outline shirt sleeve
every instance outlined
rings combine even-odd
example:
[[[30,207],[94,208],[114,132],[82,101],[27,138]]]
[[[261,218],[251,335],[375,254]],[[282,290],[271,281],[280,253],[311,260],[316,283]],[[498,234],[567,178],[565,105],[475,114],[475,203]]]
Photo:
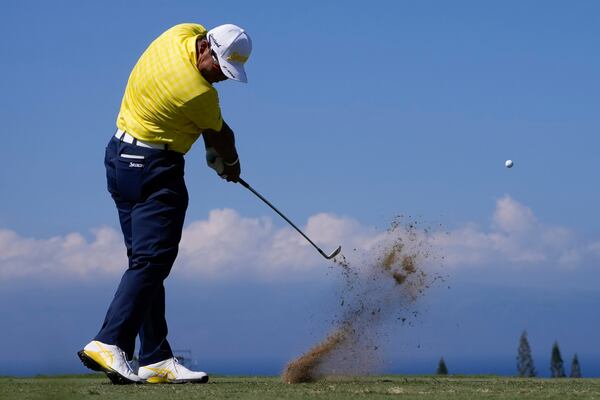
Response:
[[[223,123],[218,96],[216,90],[210,90],[196,97],[184,104],[183,109],[184,114],[197,126],[200,131],[208,129],[216,131],[220,131],[222,127]]]

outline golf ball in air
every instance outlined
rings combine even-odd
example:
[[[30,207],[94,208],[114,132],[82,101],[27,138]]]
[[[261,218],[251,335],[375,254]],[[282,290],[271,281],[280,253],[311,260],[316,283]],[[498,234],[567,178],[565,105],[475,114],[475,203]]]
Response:
[[[513,161],[511,160],[506,160],[505,165],[508,168],[512,168],[513,166]]]

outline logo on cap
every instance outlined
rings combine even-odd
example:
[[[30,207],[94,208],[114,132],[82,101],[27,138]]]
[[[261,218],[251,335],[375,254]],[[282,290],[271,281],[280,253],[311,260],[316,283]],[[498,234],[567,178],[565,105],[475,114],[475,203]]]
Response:
[[[242,55],[236,52],[232,52],[229,56],[228,54],[227,60],[237,62],[245,63],[248,59],[250,57],[243,55]]]
[[[218,43],[212,34],[210,34],[209,37],[209,43],[212,47],[213,42],[217,47],[221,47],[221,44]]]

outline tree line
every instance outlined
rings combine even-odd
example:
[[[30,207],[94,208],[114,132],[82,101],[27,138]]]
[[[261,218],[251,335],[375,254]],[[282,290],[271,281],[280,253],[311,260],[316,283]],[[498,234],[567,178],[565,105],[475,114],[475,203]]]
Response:
[[[537,373],[535,368],[530,346],[527,337],[527,333],[525,330],[520,337],[517,358],[516,356],[517,366],[517,372],[519,377],[536,377]],[[556,340],[552,347],[550,369],[552,378],[562,378],[566,377],[564,365],[558,342]],[[581,367],[577,355],[575,353],[571,363],[570,378],[582,378]],[[436,374],[441,375],[448,375],[448,370],[443,356],[439,362]]]
[[[536,377],[537,375],[535,368],[530,346],[527,337],[527,333],[525,330],[521,336],[518,349],[517,362],[517,369],[519,377]],[[551,375],[552,378],[562,378],[566,377],[565,369],[558,342],[555,341],[552,348],[550,367]],[[571,371],[569,376],[572,378],[580,378],[582,377],[580,364],[576,353],[575,353],[571,363]]]

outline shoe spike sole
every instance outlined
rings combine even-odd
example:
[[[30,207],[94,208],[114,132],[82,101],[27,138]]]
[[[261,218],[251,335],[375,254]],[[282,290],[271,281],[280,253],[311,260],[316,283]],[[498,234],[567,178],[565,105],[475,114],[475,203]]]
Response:
[[[82,350],[78,352],[79,358],[86,367],[94,371],[104,372],[113,384],[118,385],[122,385],[139,383],[130,380],[124,377],[112,369],[104,368],[94,360],[90,357]]]
[[[153,384],[204,384],[208,382],[209,380],[209,376],[207,375],[202,378],[198,379],[189,379],[173,380],[163,379],[157,380],[153,380],[153,378],[146,379],[146,383]]]

